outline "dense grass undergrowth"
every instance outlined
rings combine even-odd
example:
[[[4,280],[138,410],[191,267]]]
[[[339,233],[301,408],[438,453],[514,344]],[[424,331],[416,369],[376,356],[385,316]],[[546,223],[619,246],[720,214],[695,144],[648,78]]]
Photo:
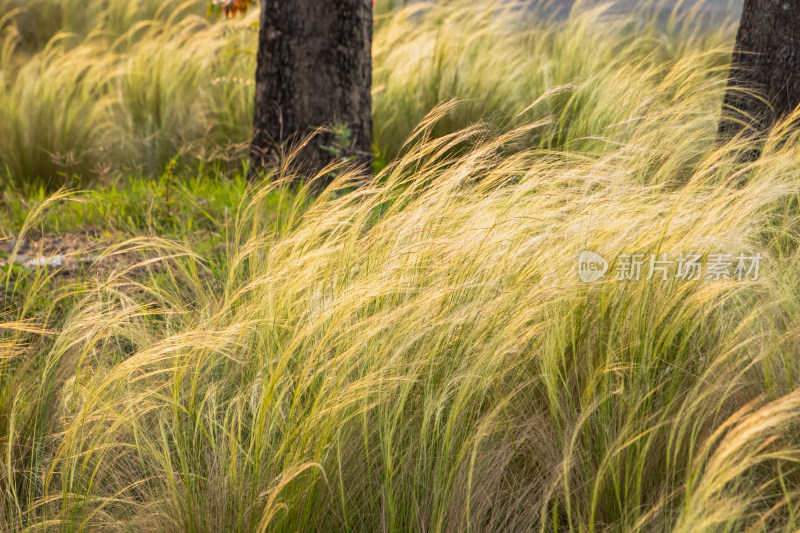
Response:
[[[250,69],[252,58],[233,52],[241,36],[199,17],[197,4],[99,2],[47,26],[35,17],[69,3],[40,0],[29,5],[5,0],[5,45],[0,60],[1,159],[12,182],[49,174],[63,158],[41,158],[76,150],[69,173],[113,164],[93,193],[6,190],[2,223],[8,233],[59,232],[94,225],[115,234],[103,257],[126,254],[121,266],[68,277],[52,269],[7,268],[3,271],[0,364],[0,529],[11,531],[267,531],[793,531],[800,527],[800,394],[797,389],[800,341],[800,146],[795,115],[758,140],[763,156],[750,163],[741,157],[753,141],[714,142],[733,28],[686,25],[637,14],[621,18],[598,9],[578,10],[565,19],[546,19],[464,3],[414,5],[382,14],[376,29],[375,129],[381,172],[367,185],[344,168],[320,196],[297,184],[289,164],[250,186],[218,160],[193,173],[203,154],[247,140],[248,86],[212,84],[202,77]],[[699,254],[707,261],[716,253],[762,255],[758,280],[613,279],[621,254]],[[612,268],[605,279],[583,284],[577,276],[577,256],[588,248],[609,259]],[[43,105],[17,105],[14,95],[24,95]],[[113,177],[127,169],[144,177]]]

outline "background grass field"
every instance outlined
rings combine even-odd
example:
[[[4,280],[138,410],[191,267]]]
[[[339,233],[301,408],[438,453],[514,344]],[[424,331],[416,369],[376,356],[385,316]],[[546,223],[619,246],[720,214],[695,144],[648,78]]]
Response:
[[[704,20],[700,11],[662,18],[648,7],[626,13],[589,6],[558,17],[547,9],[462,1],[376,6],[374,103],[376,178],[361,187],[344,166],[326,192],[312,196],[286,165],[247,185],[242,150],[249,136],[257,9],[234,21],[208,20],[203,2],[0,0],[0,161],[3,165],[2,232],[12,237],[0,285],[0,529],[11,531],[794,531],[799,527],[800,331],[800,152],[795,115],[755,141],[715,142],[735,21]],[[757,280],[614,280],[619,254],[762,254]],[[12,263],[24,239],[89,231],[103,246],[94,263],[77,272]],[[606,279],[584,284],[577,277],[577,255],[593,249],[613,263]],[[756,142],[762,157],[751,163],[740,157]]]

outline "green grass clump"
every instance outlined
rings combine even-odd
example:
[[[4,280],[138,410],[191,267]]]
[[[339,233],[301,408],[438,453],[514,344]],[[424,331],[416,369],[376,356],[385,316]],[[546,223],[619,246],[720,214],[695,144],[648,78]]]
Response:
[[[243,173],[226,176],[214,175],[213,171],[205,170],[198,177],[193,170],[185,169],[174,173],[165,172],[158,180],[149,175],[128,176],[122,183],[98,184],[93,189],[71,194],[72,201],[55,203],[38,219],[34,229],[37,235],[62,235],[68,232],[79,232],[91,229],[113,231],[122,236],[132,236],[147,232],[172,235],[203,230],[216,231],[226,226],[232,219],[239,202],[246,189],[246,179]],[[24,224],[30,211],[52,196],[45,188],[29,189],[24,192],[6,192],[2,200],[3,211],[0,215],[0,237],[15,234]]]

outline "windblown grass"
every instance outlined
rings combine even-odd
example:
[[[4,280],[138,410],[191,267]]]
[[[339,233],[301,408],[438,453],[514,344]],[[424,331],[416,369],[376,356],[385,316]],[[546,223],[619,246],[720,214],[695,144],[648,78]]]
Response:
[[[424,122],[401,157],[387,167],[373,184],[351,190],[346,172],[318,199],[297,194],[267,219],[263,201],[295,178],[286,168],[274,184],[257,186],[244,197],[222,254],[199,254],[184,244],[155,237],[134,239],[120,248],[141,252],[142,262],[50,299],[44,311],[11,310],[3,327],[3,520],[6,528],[177,531],[240,530],[667,530],[796,530],[798,523],[797,358],[800,285],[797,281],[800,174],[797,132],[783,126],[771,134],[762,159],[745,166],[739,164],[740,141],[714,146],[703,115],[695,114],[692,124],[640,120],[630,142],[600,155],[523,151],[505,155],[502,147],[549,125],[541,121],[500,136],[478,126],[438,139],[428,134],[449,110],[442,107]],[[576,256],[587,247],[611,259],[622,253],[762,253],[760,278],[747,281],[613,280],[585,284],[576,279]],[[674,104],[676,117],[706,97],[690,92]],[[35,298],[47,285],[29,282],[25,302]],[[52,311],[64,297],[76,300],[63,315]],[[692,140],[695,151],[671,149]],[[452,156],[454,143],[472,147]]]
[[[744,140],[715,143],[730,28],[680,31],[588,11],[507,33],[518,13],[481,18],[486,8],[409,5],[377,25],[376,133],[387,164],[372,183],[352,187],[360,178],[343,169],[322,196],[309,195],[314,183],[296,190],[290,164],[276,171],[277,181],[252,185],[219,232],[223,246],[213,249],[151,232],[109,249],[140,257],[135,263],[68,283],[53,284],[57,271],[8,269],[3,274],[3,311],[0,342],[0,526],[3,530],[172,531],[464,531],[794,531],[799,527],[798,354],[800,347],[800,213],[800,146],[796,114],[768,134],[759,160],[743,164]],[[141,122],[113,120],[83,136],[64,133],[87,126],[65,114],[63,136],[96,150],[98,140],[149,134],[154,141],[131,143],[130,161],[157,160],[171,151],[170,127],[192,139],[203,135],[183,106],[156,117],[157,102],[204,102],[206,87],[174,58],[215,71],[189,43],[200,33],[226,50],[221,28],[188,16],[166,26],[142,24],[149,37],[120,40],[120,71],[114,91],[85,104],[98,112]],[[619,254],[762,254],[758,280],[613,280]],[[587,285],[577,279],[576,256],[589,248],[613,262],[607,278]],[[23,235],[70,198],[60,193],[36,208],[20,228]],[[100,63],[86,70],[80,82],[108,88]],[[52,45],[14,72],[45,68]],[[84,41],[58,52],[64,57],[86,53]],[[154,86],[158,71],[184,81]],[[161,33],[170,53],[150,48]],[[2,154],[5,165],[20,164],[23,156]]]
[[[392,159],[418,122],[439,102],[456,97],[464,103],[436,127],[435,135],[459,130],[478,120],[487,120],[502,132],[546,115],[554,118],[553,124],[524,139],[525,144],[543,148],[567,148],[573,151],[602,149],[596,137],[611,141],[624,141],[633,130],[632,122],[654,111],[675,108],[674,101],[689,90],[717,97],[711,87],[725,78],[732,39],[732,21],[707,21],[699,8],[673,12],[670,17],[659,19],[654,4],[643,2],[638,10],[622,14],[612,9],[612,3],[576,8],[567,17],[550,2],[479,2],[469,7],[465,2],[411,3],[381,22],[374,43],[375,70],[374,107],[376,145],[380,154]],[[556,93],[529,108],[537,98],[555,89]],[[703,112],[715,112],[710,104]]]
[[[0,62],[0,164],[6,186],[22,187],[44,183],[54,189],[71,179],[80,181],[132,171],[160,172],[172,158],[190,164],[231,161],[235,169],[250,135],[252,119],[252,77],[256,44],[256,11],[234,22],[215,22],[205,17],[201,2],[68,2],[44,0],[32,3],[4,0],[9,10],[0,21],[3,42]],[[45,32],[41,40],[30,32]],[[59,29],[47,30],[48,24]]]

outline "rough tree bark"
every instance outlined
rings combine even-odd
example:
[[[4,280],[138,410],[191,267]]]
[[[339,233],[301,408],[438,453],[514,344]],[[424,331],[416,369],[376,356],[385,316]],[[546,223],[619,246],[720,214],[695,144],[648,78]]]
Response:
[[[738,133],[745,127],[750,127],[754,131],[763,131],[784,115],[793,111],[800,102],[800,0],[745,0],[733,54],[729,80],[723,107],[723,116],[719,125],[719,137],[724,140]],[[760,99],[741,90],[758,92]]]
[[[372,128],[371,111],[371,88],[372,0],[261,0],[262,6],[256,76],[254,130],[250,151],[254,166],[258,168],[279,160],[282,152],[320,127],[347,125],[350,133],[350,146],[336,154],[321,147],[334,145],[335,137],[331,131],[317,132],[295,161],[306,169],[317,170],[337,157],[352,156],[365,163],[371,159]]]

